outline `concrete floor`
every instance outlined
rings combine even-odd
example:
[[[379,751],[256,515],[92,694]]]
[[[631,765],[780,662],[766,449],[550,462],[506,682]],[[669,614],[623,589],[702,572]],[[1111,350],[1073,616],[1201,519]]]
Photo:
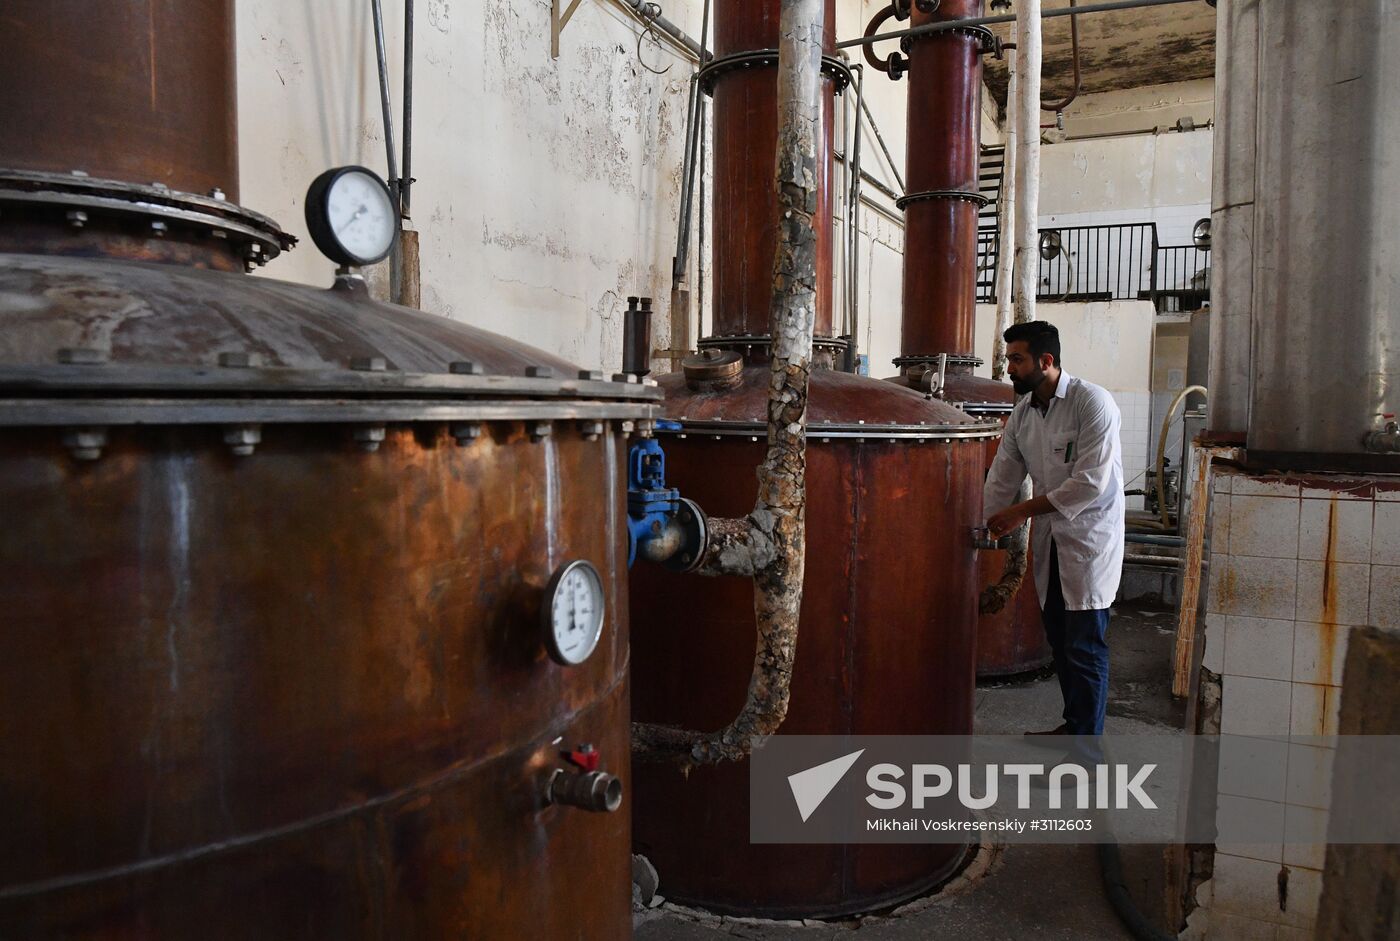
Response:
[[[664,903],[634,916],[636,941],[716,941],[733,937],[771,941],[808,941],[823,936],[843,936],[853,932],[870,941],[908,941],[912,939],[1088,939],[1129,938],[1103,895],[1096,852],[1092,845],[1010,845],[983,854],[973,869],[991,865],[962,891],[912,907],[918,911],[835,924],[810,922],[804,927],[775,923],[744,923],[678,910]],[[1117,606],[1110,631],[1111,682],[1107,734],[1143,734],[1182,727],[1184,708],[1169,696],[1174,623],[1171,610],[1135,605]],[[1012,734],[1058,724],[1061,705],[1058,685],[1046,675],[1021,682],[980,686],[976,695],[976,731],[988,734]],[[1123,845],[1124,866],[1136,904],[1149,918],[1161,925],[1163,905],[1163,848],[1155,845]],[[665,896],[665,873],[661,874],[660,896]]]

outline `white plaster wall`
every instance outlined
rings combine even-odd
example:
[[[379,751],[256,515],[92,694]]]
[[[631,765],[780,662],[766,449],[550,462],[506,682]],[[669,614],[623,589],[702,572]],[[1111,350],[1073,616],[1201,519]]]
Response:
[[[1113,91],[1081,96],[1064,113],[1064,131],[1070,138],[1081,138],[1095,135],[1138,133],[1175,125],[1180,118],[1189,117],[1198,128],[1214,120],[1214,79],[1197,80]]]
[[[583,0],[562,35],[560,58],[550,58],[550,3],[545,0],[419,0],[417,6],[413,188],[414,227],[421,232],[423,306],[558,353],[586,367],[615,368],[620,361],[622,313],[630,293],[655,297],[654,349],[669,346],[670,269],[675,243],[691,59],[669,44],[642,43],[642,64],[637,57],[638,21],[612,0]],[[310,180],[327,167],[358,162],[383,174],[385,160],[369,4],[356,0],[295,4],[271,0],[244,0],[238,6],[240,154],[243,204],[273,216],[303,242],[261,273],[272,278],[328,284],[333,270],[306,237],[302,200]],[[889,200],[867,186],[868,208],[862,215],[862,332],[886,362],[898,347],[899,268],[887,255],[903,250],[898,226],[875,207],[897,216]],[[902,172],[906,83],[892,83],[877,73],[866,78],[867,101]],[[396,122],[401,119],[402,0],[384,0]],[[838,0],[837,35],[858,35],[880,4],[869,0]],[[693,235],[689,280],[693,345],[709,268]],[[667,0],[664,13],[693,36],[700,36],[702,0]],[[866,169],[895,188],[894,178],[868,131],[864,149]],[[984,134],[990,141],[998,134],[993,120],[984,116]],[[705,297],[705,326],[713,322]]]
[[[1041,227],[1158,222],[1161,245],[1189,244],[1193,223],[1210,214],[1212,151],[1212,131],[1202,130],[1189,133],[1150,134],[1048,144],[1042,148]]]
[[[1041,215],[1112,210],[1153,209],[1164,206],[1210,203],[1212,134],[1208,129],[1187,133],[1151,134],[1047,144],[1042,149],[1042,172]]]
[[[1121,412],[1121,441],[1126,489],[1142,488],[1149,459],[1155,314],[1152,303],[1141,301],[1118,301],[1095,303],[1039,303],[1036,317],[1054,323],[1060,332],[1064,367],[1072,374],[1106,388],[1113,396]],[[976,355],[985,362],[975,373],[990,377],[995,318],[995,305],[977,305]],[[1141,509],[1142,497],[1132,497],[1127,506]]]
[[[664,345],[690,65],[671,46],[643,46],[643,59],[668,73],[654,76],[637,61],[637,21],[606,0],[584,0],[564,33],[560,58],[550,58],[550,3],[537,0],[420,0],[417,7],[413,174],[413,222],[421,233],[423,306],[562,354],[581,365],[617,367],[625,296],[639,293],[659,298],[658,345]],[[306,238],[302,200],[307,184],[326,167],[359,162],[383,174],[385,161],[368,2],[328,0],[314,4],[245,0],[237,6],[242,202],[277,219],[303,240],[297,250],[266,268],[267,276],[326,285],[333,269]],[[401,117],[402,2],[384,3],[396,120]],[[698,34],[700,4],[671,2],[666,13]]]
[[[629,293],[655,297],[654,348],[669,346],[670,261],[674,252],[688,81],[693,62],[669,44],[643,43],[642,59],[665,74],[650,73],[636,55],[640,23],[610,0],[583,0],[563,35],[559,59],[549,55],[550,4],[542,0],[419,0],[414,125],[414,225],[422,233],[423,307],[529,342],[590,367],[614,368],[619,362],[622,313]],[[263,271],[267,276],[316,284],[329,284],[333,268],[306,238],[302,199],[308,183],[326,167],[357,162],[383,172],[384,154],[368,4],[350,0],[304,4],[243,0],[238,7],[240,151],[244,204],[273,216],[303,240],[301,246]],[[1209,139],[1202,134],[1048,146],[1046,150],[1045,219],[1130,213],[1136,222],[1148,206],[1159,213],[1171,203],[1209,198]],[[876,376],[889,375],[898,349],[904,227],[890,200],[868,185],[861,213],[859,308],[861,346]],[[867,101],[901,173],[905,154],[904,114],[908,84],[871,72],[866,79]],[[401,115],[402,0],[385,0],[385,15],[396,118]],[[881,4],[878,0],[838,0],[837,36],[858,35]],[[665,14],[698,37],[702,0],[669,0]],[[709,294],[708,266],[694,238],[689,283],[695,313],[701,309],[701,277]],[[894,176],[867,129],[863,150],[865,169],[897,189]],[[983,113],[983,143],[1001,141],[989,95]],[[990,347],[990,326],[982,326],[978,342]],[[1182,172],[1201,157],[1198,179]]]

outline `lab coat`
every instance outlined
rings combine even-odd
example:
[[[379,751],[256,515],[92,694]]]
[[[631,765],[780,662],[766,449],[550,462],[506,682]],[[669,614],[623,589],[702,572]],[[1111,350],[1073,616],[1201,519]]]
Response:
[[[1043,608],[1047,596],[1052,539],[1057,550],[1062,590],[1067,610],[1091,610],[1111,607],[1119,586],[1124,550],[1125,505],[1120,433],[1121,418],[1116,402],[1105,389],[1062,372],[1055,393],[1044,416],[1032,403],[1033,393],[1022,397],[1009,417],[998,451],[984,486],[984,512],[987,517],[1014,504],[1023,479],[1030,474],[1036,496],[1044,494],[1057,511],[1034,518],[1032,529],[1036,589]]]

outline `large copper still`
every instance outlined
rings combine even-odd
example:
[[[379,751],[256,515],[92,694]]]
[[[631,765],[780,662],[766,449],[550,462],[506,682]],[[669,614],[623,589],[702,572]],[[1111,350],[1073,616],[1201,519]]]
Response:
[[[908,193],[898,202],[905,214],[902,340],[898,381],[916,388],[939,388],[938,397],[974,416],[1005,421],[1016,399],[1009,385],[972,375],[980,361],[973,356],[978,252],[978,213],[986,198],[979,194],[982,61],[992,35],[983,28],[963,27],[912,37],[907,41],[909,79],[906,172]],[[996,611],[982,615],[978,625],[977,670],[979,678],[1013,675],[1048,666],[1050,659],[1033,578],[1025,576],[1013,597]],[[927,13],[915,2],[909,12],[912,26],[980,16],[983,0],[945,0]],[[983,590],[1002,580],[1007,561],[1005,551],[988,551],[978,559]],[[989,468],[1000,439],[987,441],[985,461]]]
[[[242,274],[291,245],[272,221],[237,206],[232,118],[233,3],[18,1],[0,16],[0,249],[0,501],[3,505],[0,669],[0,936],[20,938],[381,938],[504,937],[617,939],[629,932],[629,813],[586,813],[615,806],[628,783],[628,646],[623,448],[630,423],[653,416],[657,391],[633,381],[607,382],[544,353],[447,319],[373,302],[350,275],[325,291]],[[542,641],[541,606],[552,573],[580,558],[602,571],[606,622],[597,651],[579,667],[552,662]]]
[[[999,427],[909,389],[830,369],[842,342],[831,336],[831,201],[818,203],[817,325],[807,430],[807,556],[800,629],[784,734],[966,734],[972,732],[977,560],[971,539],[986,444]],[[720,0],[716,4],[716,57],[703,78],[713,89],[715,113],[715,216],[726,235],[715,244],[715,328],[684,372],[663,377],[666,413],[681,429],[665,436],[669,478],[711,514],[737,517],[753,504],[765,426],[767,321],[777,230],[775,180],[777,0]],[[634,844],[656,865],[667,898],[733,914],[820,917],[870,910],[927,892],[957,868],[965,852],[961,845],[753,846],[748,837],[748,766],[739,762],[683,768],[634,758]],[[677,576],[652,567],[634,572],[630,596],[634,622],[634,716],[641,721],[701,729],[722,727],[743,703],[754,646],[753,590],[745,579]],[[838,62],[829,58],[816,174],[823,181],[831,178],[831,100],[842,76]],[[828,48],[835,3],[827,0]]]

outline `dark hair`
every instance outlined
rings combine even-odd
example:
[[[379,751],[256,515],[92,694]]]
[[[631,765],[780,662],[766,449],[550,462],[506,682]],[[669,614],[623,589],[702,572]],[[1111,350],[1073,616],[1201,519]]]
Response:
[[[1037,360],[1047,352],[1053,356],[1053,364],[1057,367],[1061,366],[1061,347],[1058,329],[1051,323],[1044,321],[1033,321],[1013,325],[1003,332],[1003,339],[1008,343],[1022,341],[1026,342],[1031,353]]]

